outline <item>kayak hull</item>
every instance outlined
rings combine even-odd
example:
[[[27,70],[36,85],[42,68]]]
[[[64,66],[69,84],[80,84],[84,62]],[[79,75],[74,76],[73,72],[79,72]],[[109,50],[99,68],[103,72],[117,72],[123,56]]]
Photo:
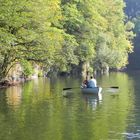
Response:
[[[96,87],[92,88],[81,88],[82,93],[87,94],[97,94],[101,93],[102,89],[101,87]]]

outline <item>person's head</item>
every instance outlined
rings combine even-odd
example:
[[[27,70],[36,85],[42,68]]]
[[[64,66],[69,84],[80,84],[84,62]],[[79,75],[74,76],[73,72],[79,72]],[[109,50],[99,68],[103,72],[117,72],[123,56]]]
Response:
[[[94,79],[95,79],[95,76],[92,76],[89,78]]]

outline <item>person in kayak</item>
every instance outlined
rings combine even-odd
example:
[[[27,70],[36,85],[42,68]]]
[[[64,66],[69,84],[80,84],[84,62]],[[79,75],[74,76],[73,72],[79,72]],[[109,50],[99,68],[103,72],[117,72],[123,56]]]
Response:
[[[86,75],[86,78],[83,82],[82,87],[85,88],[87,87],[88,83],[88,77]]]
[[[91,75],[90,80],[88,80],[87,88],[92,88],[97,87],[97,83],[96,79],[92,76]]]

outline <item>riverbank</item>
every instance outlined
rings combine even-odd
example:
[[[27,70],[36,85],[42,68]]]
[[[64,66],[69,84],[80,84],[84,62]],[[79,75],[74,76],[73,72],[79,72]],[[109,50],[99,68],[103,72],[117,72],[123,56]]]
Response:
[[[4,81],[0,81],[0,89],[7,88],[11,86],[15,86],[24,82],[19,81],[15,81],[3,80]]]
[[[40,77],[36,76],[30,76],[32,77],[24,78],[16,78],[13,80],[9,79],[1,80],[0,83],[0,89],[5,88],[7,88],[11,86],[15,86],[19,84],[22,84],[28,81],[34,80],[35,79]]]

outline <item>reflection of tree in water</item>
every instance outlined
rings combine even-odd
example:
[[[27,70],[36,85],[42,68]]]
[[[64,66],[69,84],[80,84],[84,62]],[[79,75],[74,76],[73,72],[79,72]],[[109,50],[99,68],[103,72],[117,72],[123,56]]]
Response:
[[[91,95],[93,94],[83,94],[83,98],[85,101],[87,109],[88,108],[92,108],[92,110],[95,110],[97,107],[102,101],[102,93],[97,94],[93,95],[95,94]]]
[[[6,98],[7,102],[8,105],[13,107],[14,108],[18,107],[21,103],[22,95],[22,87],[20,86],[15,86],[8,88],[6,91],[6,96],[7,100]]]

